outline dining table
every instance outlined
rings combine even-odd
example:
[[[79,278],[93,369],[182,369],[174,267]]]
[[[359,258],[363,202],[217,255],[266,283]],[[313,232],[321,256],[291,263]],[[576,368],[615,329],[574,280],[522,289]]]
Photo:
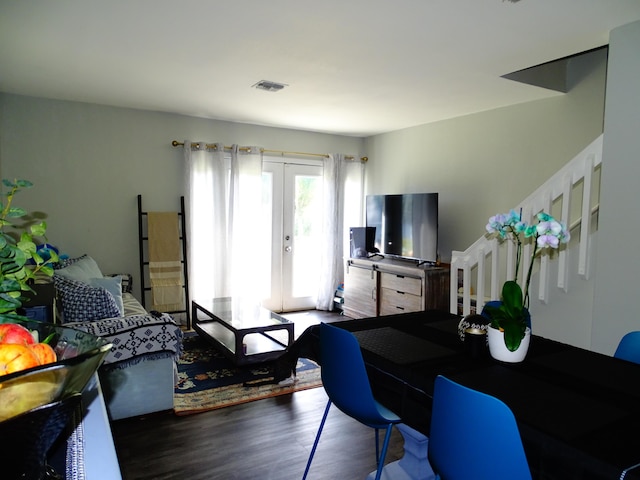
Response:
[[[475,352],[472,357],[465,348],[457,327],[462,317],[442,311],[426,311],[379,317],[339,321],[332,324],[352,332],[359,341],[374,395],[378,401],[401,417],[404,424],[428,438],[435,378],[442,375],[460,384],[496,397],[503,402],[514,412],[533,479],[620,480],[640,480],[640,443],[635,435],[640,431],[640,365],[535,335],[535,324],[528,353],[524,361],[517,363],[505,363],[494,360],[486,351]],[[297,341],[299,354],[318,360],[319,328],[312,326]],[[465,449],[483,449],[499,461],[500,445],[461,445],[460,457],[463,462]]]

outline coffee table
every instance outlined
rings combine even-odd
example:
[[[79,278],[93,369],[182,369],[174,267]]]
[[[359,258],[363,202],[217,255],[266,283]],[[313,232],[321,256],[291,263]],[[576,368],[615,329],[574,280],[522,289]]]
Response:
[[[206,300],[192,301],[192,320],[194,330],[203,338],[210,342],[237,365],[243,365],[263,362],[277,359],[293,341],[294,335],[294,323],[283,317],[262,307],[248,304],[241,300],[230,297],[225,297]]]

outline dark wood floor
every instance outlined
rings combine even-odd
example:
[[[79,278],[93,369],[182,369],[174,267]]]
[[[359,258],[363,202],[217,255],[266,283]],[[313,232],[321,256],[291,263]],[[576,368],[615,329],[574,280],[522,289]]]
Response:
[[[253,480],[301,480],[327,399],[324,389],[318,388],[180,418],[169,412],[118,421],[111,424],[123,478],[129,480],[162,479]],[[309,474],[309,480],[364,480],[369,473],[375,469],[375,447],[373,430],[344,415],[337,408],[332,407]],[[403,454],[403,439],[395,428],[386,462],[398,460]],[[318,317],[298,313],[294,318],[297,337],[306,326],[318,322]],[[322,321],[335,321],[341,317],[321,316]]]
[[[127,419],[113,422],[112,429],[124,480],[164,479],[251,480],[301,480],[327,398],[322,387],[287,395],[184,417],[177,417],[171,413],[152,416],[141,419]],[[339,410],[332,407],[309,474],[309,480],[364,480],[369,473],[375,469],[375,447],[373,430],[342,414]],[[403,455],[401,435],[395,429],[387,461],[397,460]]]

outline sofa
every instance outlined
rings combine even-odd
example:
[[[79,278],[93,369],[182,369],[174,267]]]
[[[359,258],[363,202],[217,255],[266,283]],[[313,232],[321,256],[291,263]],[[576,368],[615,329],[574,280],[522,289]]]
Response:
[[[115,420],[173,409],[173,396],[177,375],[176,362],[182,351],[182,331],[171,316],[165,313],[146,311],[131,292],[131,276],[127,274],[104,275],[94,259],[87,255],[75,258],[63,260],[54,267],[53,280],[56,292],[56,304],[60,321],[64,325],[106,338],[113,344],[98,372],[110,420]]]

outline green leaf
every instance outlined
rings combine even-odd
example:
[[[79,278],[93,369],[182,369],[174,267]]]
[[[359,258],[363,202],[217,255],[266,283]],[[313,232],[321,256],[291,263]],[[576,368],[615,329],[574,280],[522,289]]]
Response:
[[[42,222],[39,224],[31,226],[31,232],[33,236],[44,237],[46,233],[47,226],[46,222]]]
[[[19,218],[24,216],[28,213],[23,208],[17,207],[11,207],[6,214],[6,217],[11,218]]]
[[[13,274],[20,269],[23,268],[29,257],[21,249],[11,245],[7,245],[0,253],[0,273],[6,275]]]
[[[510,318],[522,318],[523,304],[523,295],[522,290],[518,283],[514,281],[508,281],[503,285],[502,296],[502,301],[507,313]]]
[[[29,188],[33,186],[33,183],[27,180],[21,179],[17,180],[16,181],[16,186],[20,187],[21,188]]]
[[[14,279],[10,278],[4,278],[0,283],[0,294],[19,291],[21,288],[19,282]]]
[[[45,343],[48,344],[54,339],[57,334],[56,332],[51,332],[44,340],[43,339],[41,343]]]
[[[49,250],[50,259],[50,263],[58,263],[59,261],[59,255],[52,249]]]
[[[0,323],[16,323],[20,321],[26,321],[30,320],[30,319],[24,316],[16,314],[15,312],[3,313],[0,312]]]
[[[40,270],[42,273],[48,276],[53,276],[54,272],[54,270],[51,266],[47,265],[43,265]]]
[[[504,321],[502,325],[504,332],[504,339],[507,349],[513,352],[518,349],[525,334],[526,325],[521,321],[514,318],[509,318]]]
[[[20,241],[19,241],[17,246],[22,252],[27,253],[31,256],[32,254],[36,252],[37,248],[31,237],[28,233],[24,232],[21,237]]]
[[[17,298],[12,297],[9,293],[0,293],[0,313],[6,313],[14,311],[21,307],[22,305],[21,301]]]

